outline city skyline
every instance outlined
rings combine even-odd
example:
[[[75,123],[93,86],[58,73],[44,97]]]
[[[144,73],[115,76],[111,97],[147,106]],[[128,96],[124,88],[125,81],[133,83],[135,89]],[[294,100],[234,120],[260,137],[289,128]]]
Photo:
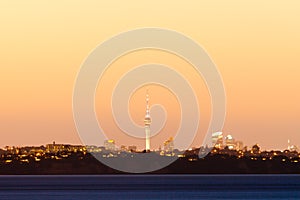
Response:
[[[161,161],[167,161],[171,159],[175,162],[150,172],[169,173],[207,174],[214,173],[234,174],[239,173],[253,174],[262,173],[270,174],[287,173],[299,173],[299,168],[300,154],[295,150],[289,149],[282,151],[273,150],[269,151],[262,150],[259,145],[255,144],[249,148],[236,149],[230,148],[232,141],[226,141],[233,139],[228,135],[225,143],[227,146],[222,148],[214,147],[215,148],[203,147],[190,149],[185,151],[181,151],[173,148],[172,138],[164,142],[164,149],[149,152],[136,150],[136,147],[121,147],[121,149],[116,149],[114,140],[106,140],[103,147],[75,145],[53,143],[37,147],[7,147],[4,149],[0,149],[0,166],[2,175],[15,174],[25,174],[29,175],[46,174],[86,174],[84,173],[103,174],[126,173],[126,171],[120,171],[114,166],[104,164],[95,160],[100,159],[106,163],[119,161],[123,164],[134,168],[141,167],[140,162],[145,163],[145,156],[153,156]],[[148,166],[157,163],[149,162]]]
[[[197,1],[191,2],[184,7],[179,3],[168,0],[162,3],[167,6],[154,6],[150,9],[143,3],[134,0],[131,5],[121,1],[117,7],[111,2],[92,2],[93,6],[75,4],[70,7],[68,2],[57,2],[50,5],[29,0],[17,6],[12,2],[2,2],[0,17],[2,19],[0,59],[0,89],[1,93],[0,108],[0,147],[9,146],[39,145],[51,142],[81,144],[73,119],[72,108],[72,94],[76,77],[82,63],[91,51],[100,43],[121,32],[143,27],[161,27],[178,31],[192,38],[205,49],[217,66],[223,79],[227,98],[227,113],[223,132],[234,136],[248,145],[259,143],[263,149],[286,149],[288,139],[296,146],[300,146],[300,126],[299,122],[300,104],[300,96],[298,90],[300,86],[298,52],[300,52],[300,19],[298,15],[299,2],[293,1],[288,4],[283,2],[274,2],[269,0],[262,2],[249,2],[247,5],[233,1],[220,2],[206,2],[205,6]],[[104,115],[97,117],[109,125],[105,131],[111,138],[116,138],[113,134],[122,134],[114,125],[108,107],[98,104],[110,102],[104,96],[102,101],[101,93],[107,94],[124,73],[133,67],[144,63],[155,62],[171,66],[185,76],[191,83],[199,100],[201,119],[201,129],[192,146],[200,146],[207,129],[211,110],[208,92],[202,78],[195,75],[189,64],[174,55],[149,50],[142,52],[134,52],[115,61],[105,79],[100,82],[95,98],[97,115],[103,111]],[[162,136],[153,139],[153,145],[162,143],[170,137],[174,137],[179,123],[180,110],[175,96],[170,91],[151,85],[151,105],[162,102],[168,115],[166,126]],[[131,116],[136,124],[144,127],[144,88],[138,88],[129,102]],[[156,128],[154,118],[159,112],[154,109],[151,113],[152,118],[151,131]],[[145,145],[143,140],[135,142],[125,138],[120,138],[129,144],[136,143],[140,146]],[[153,1],[157,5],[161,5],[160,1]],[[113,66],[122,66],[115,70]],[[127,12],[133,8],[134,12]],[[68,15],[65,14],[68,6]],[[191,13],[186,15],[181,13]]]
[[[259,146],[261,150],[268,151],[280,151],[282,152],[286,150],[293,151],[299,151],[299,147],[292,142],[288,138],[285,148],[281,149],[267,149],[263,147],[258,143],[249,144],[245,144],[244,141],[238,140],[232,135],[226,135],[222,132],[216,132],[211,134],[211,140],[214,145],[210,146],[193,146],[187,149],[178,149],[174,143],[173,137],[169,137],[162,143],[158,145],[158,148],[152,148],[147,149],[146,146],[147,144],[145,136],[145,148],[139,148],[134,144],[126,146],[121,142],[117,140],[112,138],[104,140],[102,145],[97,145],[93,144],[87,145],[67,143],[56,143],[56,141],[52,141],[52,143],[47,143],[39,145],[32,145],[14,146],[6,145],[0,148],[1,149],[19,148],[30,147],[41,147],[43,146],[47,148],[52,145],[63,146],[86,147],[103,147],[107,150],[118,151],[126,150],[130,151],[134,148],[134,151],[141,152],[159,151],[163,150],[168,149],[183,151],[188,151],[194,149],[206,147],[220,149],[220,150],[225,149],[237,151],[251,148],[252,146],[257,145]]]

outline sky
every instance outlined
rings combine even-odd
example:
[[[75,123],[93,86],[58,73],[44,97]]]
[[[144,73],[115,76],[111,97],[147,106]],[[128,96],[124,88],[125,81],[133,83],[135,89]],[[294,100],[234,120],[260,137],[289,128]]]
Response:
[[[223,131],[225,135],[230,134],[238,140],[242,140],[248,146],[258,143],[263,149],[286,149],[288,139],[294,144],[300,146],[300,90],[300,61],[299,57],[300,47],[300,1],[257,1],[201,1],[195,0],[187,2],[160,0],[147,1],[133,0],[129,3],[124,1],[88,1],[68,0],[55,2],[27,0],[28,1],[1,1],[0,6],[0,140],[0,148],[9,145],[19,146],[30,145],[43,145],[54,141],[61,143],[82,144],[73,120],[72,107],[72,94],[77,75],[83,62],[92,50],[104,41],[121,32],[144,27],[158,27],[177,31],[191,38],[203,47],[217,66],[222,77],[226,91],[227,103],[227,112]],[[200,77],[196,77],[194,72],[186,70],[184,61],[164,52],[145,51],[133,53],[122,57],[112,64],[126,67],[155,60],[173,66],[186,75],[196,91],[196,96],[202,100],[200,107],[204,116],[200,127],[204,133],[208,123],[210,106],[207,92]],[[157,86],[150,86],[151,104],[161,103],[169,113],[165,129],[156,142],[156,146],[172,135],[177,126],[179,113],[176,98],[168,91]],[[106,92],[110,92],[113,85],[105,83],[105,79],[98,86],[96,97],[96,110],[99,121],[105,121],[107,133],[115,130],[114,134],[120,135],[119,144],[130,142],[118,133],[111,120],[111,114],[99,114],[108,107],[100,104],[102,83]],[[138,124],[143,125],[145,87],[141,87],[132,97],[129,105],[133,120]],[[112,67],[106,78],[116,81],[122,72]],[[195,138],[194,146],[201,145],[202,136],[199,130],[200,136]],[[140,140],[137,145],[143,145]],[[199,82],[202,86],[196,87]]]

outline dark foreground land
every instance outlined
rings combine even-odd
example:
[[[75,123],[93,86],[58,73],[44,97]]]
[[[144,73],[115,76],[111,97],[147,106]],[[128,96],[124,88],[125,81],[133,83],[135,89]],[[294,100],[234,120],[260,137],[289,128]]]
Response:
[[[300,162],[298,152],[278,152],[256,153],[240,154],[235,151],[211,151],[208,155],[203,158],[198,157],[199,149],[194,151],[186,152],[183,157],[176,157],[177,160],[166,167],[162,169],[152,172],[154,174],[284,174],[300,174]],[[39,158],[29,155],[2,155],[0,159],[0,174],[5,175],[15,174],[38,175],[63,174],[119,174],[124,173],[106,166],[100,162],[90,154],[85,152],[58,152],[56,153],[48,153]],[[132,158],[126,156],[122,158],[110,157],[105,159],[122,159],[120,163],[128,164],[133,163],[129,160]],[[169,159],[171,157],[156,155],[162,159]],[[141,155],[144,153],[134,154],[135,155]]]

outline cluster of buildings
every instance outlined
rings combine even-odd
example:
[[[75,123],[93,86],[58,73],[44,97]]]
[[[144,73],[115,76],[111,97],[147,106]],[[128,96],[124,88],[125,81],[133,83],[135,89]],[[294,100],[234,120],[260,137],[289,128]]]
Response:
[[[98,151],[99,153],[99,148],[101,149],[100,151],[109,151],[113,152],[117,151],[126,152],[139,152],[137,146],[133,145],[128,146],[122,145],[119,147],[117,147],[115,140],[111,139],[107,140],[105,140],[104,143],[103,147],[99,147],[98,146]],[[163,144],[163,148],[160,147],[158,150],[160,152],[165,152],[169,153],[174,151],[174,141],[172,137],[168,138]],[[96,150],[97,148],[96,146],[92,146],[94,147],[92,148],[88,146],[88,150],[93,152],[97,152]],[[142,152],[149,152],[150,150],[151,149],[146,149]]]
[[[242,142],[236,140],[230,135],[223,137],[223,133],[219,132],[212,134],[213,147],[207,147],[193,148],[186,151],[180,151],[174,148],[174,142],[172,136],[164,142],[163,147],[152,151],[154,153],[161,156],[171,156],[185,158],[189,161],[192,162],[198,161],[203,153],[203,157],[209,154],[208,157],[215,156],[220,156],[225,159],[229,156],[238,159],[248,159],[260,161],[276,160],[280,159],[281,162],[289,162],[296,163],[300,161],[300,155],[297,151],[296,146],[292,145],[289,145],[287,150],[283,151],[262,151],[257,143],[250,148],[244,147]],[[54,160],[58,160],[77,157],[83,159],[87,153],[96,153],[101,156],[106,158],[115,157],[133,157],[135,153],[145,153],[148,151],[138,151],[136,146],[123,146],[117,147],[114,140],[105,140],[103,146],[89,146],[75,145],[51,143],[44,146],[34,147],[5,147],[5,149],[0,149],[0,165],[3,163],[27,163],[38,162],[49,159]]]
[[[242,141],[235,140],[232,135],[228,135],[224,137],[222,132],[216,132],[212,134],[212,143],[215,148],[219,149],[223,149],[228,148],[230,150],[234,150],[238,151],[243,149],[244,148],[243,143]]]
[[[52,144],[48,144],[45,146],[27,146],[23,147],[7,146],[3,149],[0,149],[0,164],[4,162],[5,164],[14,162],[25,163],[39,162],[42,160],[49,159],[60,160],[68,157],[75,153],[82,153],[82,155],[86,155],[87,151],[86,147],[81,145],[58,144],[57,145],[54,141]]]

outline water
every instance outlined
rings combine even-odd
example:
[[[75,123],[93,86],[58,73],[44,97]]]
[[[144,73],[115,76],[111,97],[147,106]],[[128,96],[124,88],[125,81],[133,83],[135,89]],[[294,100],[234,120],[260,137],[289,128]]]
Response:
[[[300,175],[102,175],[80,176],[75,176],[0,176],[0,199],[14,199],[31,200],[40,199],[45,200],[52,199],[59,200],[66,199],[70,200],[87,199],[147,199],[222,199],[300,199]]]

